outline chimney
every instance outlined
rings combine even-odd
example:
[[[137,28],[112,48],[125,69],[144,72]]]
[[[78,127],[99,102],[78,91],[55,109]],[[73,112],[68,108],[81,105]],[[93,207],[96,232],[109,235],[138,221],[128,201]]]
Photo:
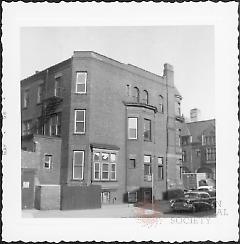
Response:
[[[190,112],[190,118],[191,122],[196,122],[200,120],[201,115],[201,111],[199,109],[195,108],[193,109],[191,109]]]
[[[35,74],[38,74],[39,72],[40,71],[35,71]]]
[[[174,84],[174,69],[172,65],[167,63],[165,63],[164,66],[164,70],[163,74],[166,78],[167,85],[172,86],[173,88]]]

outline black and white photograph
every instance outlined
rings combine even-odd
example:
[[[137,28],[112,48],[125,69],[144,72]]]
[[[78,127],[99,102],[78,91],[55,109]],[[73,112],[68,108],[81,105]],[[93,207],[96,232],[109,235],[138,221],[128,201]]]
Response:
[[[169,7],[164,4],[125,4],[126,20],[119,18],[124,11],[124,5],[86,4],[38,4],[38,8],[30,4],[23,5],[16,3],[3,7],[3,150],[3,218],[6,240],[43,241],[133,241],[175,241],[238,240],[237,221],[237,187],[238,149],[237,90],[238,79],[237,40],[237,5],[232,3],[212,5],[183,3]],[[14,226],[21,223],[26,233],[13,232]],[[232,233],[218,233],[220,224],[222,229],[232,226]],[[103,232],[105,226],[114,230],[108,237]],[[170,234],[173,229],[177,229],[175,237]],[[15,9],[20,9],[18,16],[14,16]],[[50,225],[59,236],[50,232]],[[79,11],[80,16],[72,17]],[[64,14],[64,6],[69,11]],[[226,41],[220,40],[223,35]]]

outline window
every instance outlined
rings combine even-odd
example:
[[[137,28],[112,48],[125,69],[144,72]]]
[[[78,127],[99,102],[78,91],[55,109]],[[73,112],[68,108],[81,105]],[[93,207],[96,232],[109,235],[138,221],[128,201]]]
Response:
[[[186,155],[186,151],[182,151],[182,161],[185,162],[187,161]]]
[[[209,161],[216,160],[216,151],[215,147],[213,148],[206,148],[206,160]]]
[[[162,113],[164,112],[164,110],[163,107],[164,109],[163,104],[163,96],[159,95],[159,112]]]
[[[76,81],[76,88],[75,92],[81,94],[85,94],[86,92],[86,86],[87,76],[87,72],[77,72]]]
[[[43,94],[43,84],[42,84],[38,86],[37,95],[37,103],[41,103],[42,102]]]
[[[177,102],[176,100],[175,105],[175,113],[177,116],[181,116],[181,113],[180,102]]]
[[[29,105],[29,90],[25,90],[24,93],[23,97],[24,95],[23,100],[23,108],[27,108]]]
[[[51,169],[52,165],[52,155],[45,155],[44,158],[44,168],[47,169]]]
[[[73,151],[73,179],[82,180],[83,180],[84,163],[84,151]]]
[[[201,155],[201,150],[199,149],[197,149],[195,150],[197,157],[200,157]]]
[[[62,77],[60,76],[58,77],[56,77],[55,80],[55,84],[54,95],[57,97],[62,97]]]
[[[85,132],[85,110],[75,110],[75,125],[74,132],[80,134],[84,134]]]
[[[137,118],[128,118],[128,139],[137,139],[137,126],[138,122]]]
[[[215,136],[206,136],[204,137],[205,141],[205,145],[214,145],[215,143]]]
[[[113,154],[113,152],[110,156],[110,163],[111,161],[110,166],[110,180],[116,180],[116,154]]]
[[[140,99],[139,93],[139,89],[136,87],[134,87],[133,90],[133,98],[134,102],[139,103],[139,97]]]
[[[133,169],[136,168],[136,159],[129,159],[129,169]]]
[[[164,179],[164,175],[163,162],[163,158],[162,157],[158,157],[158,179],[159,181]]]
[[[126,87],[126,92],[127,96],[130,96],[130,85],[127,84]]]
[[[151,141],[151,120],[145,119],[144,120],[144,140],[147,141]]]
[[[43,118],[39,117],[36,122],[36,133],[39,134],[43,134],[42,123],[42,119]]]
[[[146,181],[150,181],[152,180],[151,175],[152,177],[152,171],[151,160],[151,156],[147,155],[144,155],[144,180]]]
[[[181,165],[179,168],[179,175],[180,179],[182,179],[183,167]]]
[[[148,104],[148,98],[149,100],[148,96],[148,93],[145,89],[143,92],[143,102],[144,104]]]
[[[116,157],[116,153],[109,153],[102,151],[95,151],[93,154],[93,171],[94,169],[93,175],[93,179],[98,181],[102,180],[103,181],[115,181],[116,179],[116,164],[117,160]]]
[[[56,114],[50,118],[49,128],[49,132],[50,136],[60,136],[61,134],[61,113],[57,114]]]
[[[176,129],[176,146],[180,147],[181,145],[181,129]]]
[[[31,122],[29,119],[28,121],[24,121],[22,124],[22,133],[23,137],[24,135],[28,135],[32,133],[31,128]]]

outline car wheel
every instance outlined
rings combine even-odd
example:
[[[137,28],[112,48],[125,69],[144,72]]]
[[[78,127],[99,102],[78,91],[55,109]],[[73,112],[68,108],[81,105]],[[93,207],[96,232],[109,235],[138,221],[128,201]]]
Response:
[[[196,206],[193,206],[192,209],[192,213],[195,213],[196,211]]]

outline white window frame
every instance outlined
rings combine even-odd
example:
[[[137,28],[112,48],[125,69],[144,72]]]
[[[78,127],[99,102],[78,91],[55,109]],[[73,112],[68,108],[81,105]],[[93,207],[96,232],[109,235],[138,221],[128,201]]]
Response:
[[[43,164],[44,169],[49,169],[49,171],[52,167],[52,160],[53,156],[49,154],[44,154],[44,166]],[[45,167],[45,163],[48,163],[50,165],[47,167]],[[49,160],[47,161],[46,162],[46,158],[47,156]]]
[[[128,139],[133,140],[137,140],[138,138],[138,118],[136,117],[128,117]],[[132,129],[132,126],[131,128],[129,127],[130,123],[129,124],[130,119],[134,119],[135,121],[135,126],[137,126],[133,129],[136,129],[136,136],[134,137],[130,137],[130,129]]]
[[[57,75],[59,76],[55,76],[54,91],[54,96],[58,97],[62,97],[62,87],[63,89],[62,85],[63,87],[62,80],[62,75]]]
[[[158,165],[157,163],[159,169],[159,166],[161,168],[162,176],[163,177],[159,177],[159,173],[158,175],[158,179],[159,181],[164,180],[164,170],[163,157],[158,157],[157,161]]]
[[[151,155],[146,155],[148,154],[144,155],[144,178],[147,177],[153,176],[152,175],[152,171],[153,173],[152,169],[153,171],[152,166],[152,160]],[[145,165],[149,167],[150,171],[149,170],[148,174],[145,174]],[[150,160],[145,160],[148,159]]]
[[[75,109],[77,110],[73,110],[75,111],[74,126],[74,133],[77,134],[85,134],[86,130],[86,110],[84,109]],[[78,132],[76,131],[77,125],[76,127],[77,122],[85,123],[84,124],[84,131],[82,132]],[[76,120],[77,116],[77,112],[78,112],[80,111],[84,113],[84,120],[82,121],[78,121]]]
[[[42,102],[43,88],[43,84],[41,84],[38,86],[37,95],[37,104],[40,104]]]
[[[87,79],[88,73],[85,71],[80,71],[76,72],[76,77],[75,92],[77,94],[86,94],[87,92]],[[78,76],[78,75],[82,75],[80,74],[85,74],[85,78],[84,83],[80,82],[79,83]],[[77,90],[78,84],[84,84],[84,89],[83,93],[81,90],[80,92]]]
[[[93,152],[93,180],[96,181],[116,181],[117,179],[117,166],[118,156],[118,152],[114,150],[94,149]],[[99,178],[96,178],[95,175],[96,169],[95,171],[96,166],[94,165],[99,164]],[[108,154],[108,160],[106,161],[102,160],[102,154]],[[95,160],[94,157],[95,153],[99,153],[99,160]],[[108,172],[108,178],[103,178],[103,174],[104,172]],[[108,171],[103,171],[103,165],[106,164],[107,166]],[[114,163],[115,167],[115,171],[112,171],[112,168],[111,168]],[[113,161],[111,155],[115,154],[115,158]],[[112,178],[112,173],[114,172],[115,174],[115,178]]]
[[[24,91],[23,98],[23,108],[27,108],[29,104],[29,89],[27,89]]]
[[[100,161],[94,161],[94,171],[93,176],[94,180],[99,181],[101,180],[101,168]],[[97,178],[95,177],[96,167],[95,168],[96,164],[98,164],[99,168],[98,173],[99,173],[99,177]]]
[[[73,153],[73,180],[83,180],[84,167],[85,151],[83,150],[74,150]],[[82,169],[81,176],[80,178],[76,177],[75,178],[74,172],[75,166],[76,168],[75,159],[75,154],[78,153],[81,152],[82,154],[82,167],[81,165]]]
[[[109,167],[109,162],[102,162],[101,165],[101,180],[104,181],[109,181],[110,177],[109,178],[110,174],[109,176],[110,172]],[[107,171],[103,171],[103,165],[106,164],[108,169]],[[108,178],[103,178],[103,173],[107,173],[106,172],[108,173]]]

